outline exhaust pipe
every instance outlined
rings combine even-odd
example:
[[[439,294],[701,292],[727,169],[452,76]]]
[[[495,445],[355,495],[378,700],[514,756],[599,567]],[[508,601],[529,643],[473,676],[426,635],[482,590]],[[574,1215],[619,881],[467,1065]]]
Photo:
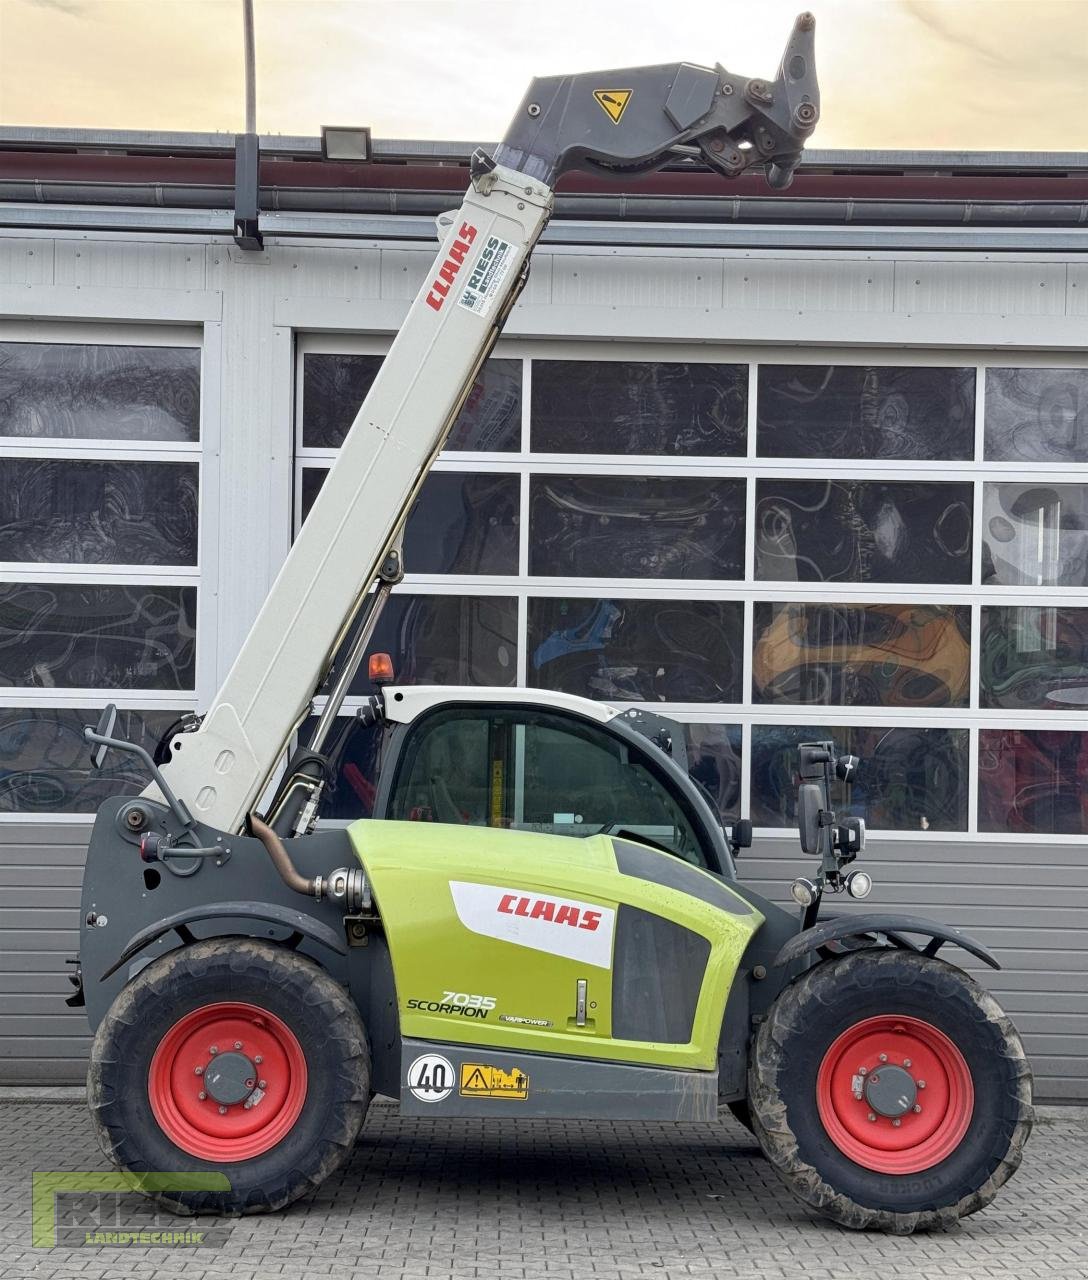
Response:
[[[372,900],[364,871],[360,867],[336,869],[324,876],[318,875],[310,879],[302,875],[295,866],[280,836],[266,823],[252,812],[247,819],[248,829],[263,845],[274,867],[286,886],[293,891],[318,901],[327,898],[343,906],[345,914],[352,915],[370,907]]]

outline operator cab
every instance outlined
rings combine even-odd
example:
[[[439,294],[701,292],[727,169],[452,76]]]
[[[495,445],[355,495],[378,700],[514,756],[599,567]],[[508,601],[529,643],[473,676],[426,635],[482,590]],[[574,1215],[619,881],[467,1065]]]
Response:
[[[643,709],[624,709],[572,695],[539,689],[397,685],[390,683],[392,667],[385,655],[373,655],[369,671],[378,688],[358,715],[368,730],[363,748],[342,761],[332,797],[334,810],[362,807],[371,818],[483,826],[583,837],[604,833],[624,836],[659,848],[694,865],[731,876],[734,872],[729,840],[710,796],[690,775],[683,726]],[[750,823],[736,823],[733,834],[737,849],[750,843]]]

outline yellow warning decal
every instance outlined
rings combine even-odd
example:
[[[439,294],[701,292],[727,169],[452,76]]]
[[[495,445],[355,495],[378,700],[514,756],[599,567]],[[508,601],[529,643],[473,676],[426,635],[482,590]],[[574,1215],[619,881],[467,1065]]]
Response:
[[[598,90],[593,92],[594,98],[614,123],[618,124],[632,96],[633,90]]]
[[[494,1065],[473,1063],[462,1063],[460,1067],[460,1095],[466,1097],[488,1097],[527,1100],[529,1077],[517,1067],[507,1071]]]

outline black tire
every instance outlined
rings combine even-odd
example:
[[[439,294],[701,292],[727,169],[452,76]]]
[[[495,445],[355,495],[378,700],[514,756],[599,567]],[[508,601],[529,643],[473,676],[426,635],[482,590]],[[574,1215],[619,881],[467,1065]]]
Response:
[[[208,939],[169,953],[147,966],[121,991],[96,1031],[88,1074],[88,1098],[98,1139],[105,1154],[121,1168],[134,1172],[215,1171],[227,1175],[230,1191],[162,1192],[155,1197],[176,1213],[251,1214],[279,1209],[316,1188],[349,1157],[366,1114],[370,1096],[370,1055],[363,1024],[349,994],[316,963],[285,948],[245,937]],[[298,1117],[277,1144],[254,1157],[232,1163],[193,1156],[174,1143],[160,1125],[151,1106],[149,1076],[152,1059],[164,1036],[193,1010],[225,1001],[255,1005],[280,1019],[295,1037],[306,1062],[305,1094]]]
[[[749,1074],[749,1097],[755,1134],[779,1176],[804,1203],[846,1227],[904,1234],[944,1226],[985,1206],[1018,1167],[1033,1122],[1031,1070],[1018,1034],[995,1000],[965,973],[944,961],[897,949],[870,949],[816,965],[783,991],[757,1033]],[[936,1028],[955,1046],[968,1070],[974,1097],[966,1132],[947,1156],[929,1168],[905,1174],[878,1172],[852,1160],[828,1135],[817,1106],[817,1080],[825,1054],[841,1035],[868,1018],[914,1018]]]

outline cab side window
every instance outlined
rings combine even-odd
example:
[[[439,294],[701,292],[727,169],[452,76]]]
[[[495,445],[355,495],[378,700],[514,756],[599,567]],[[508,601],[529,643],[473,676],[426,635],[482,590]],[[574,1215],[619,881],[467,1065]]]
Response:
[[[442,710],[422,720],[411,731],[393,788],[388,815],[393,818],[493,826],[584,837],[619,828],[648,839],[698,866],[709,865],[693,826],[668,787],[646,763],[643,753],[606,729],[560,713],[506,707],[481,716],[479,710]]]

